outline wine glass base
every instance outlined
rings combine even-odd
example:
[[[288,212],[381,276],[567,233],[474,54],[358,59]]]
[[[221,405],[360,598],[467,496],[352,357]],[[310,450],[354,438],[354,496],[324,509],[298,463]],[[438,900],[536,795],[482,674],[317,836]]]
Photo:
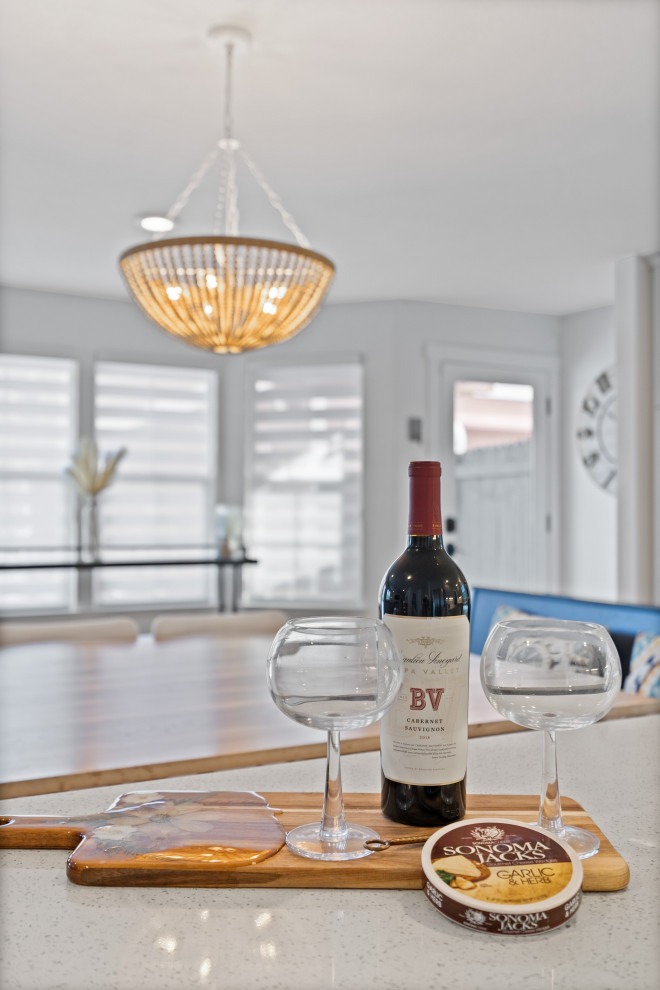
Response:
[[[587,859],[599,852],[600,842],[599,838],[587,830],[572,826],[564,826],[560,829],[545,828],[551,835],[555,835],[566,843],[576,852],[580,859]]]
[[[358,859],[369,855],[374,851],[364,847],[364,841],[371,839],[380,839],[378,833],[367,827],[347,823],[347,830],[340,840],[330,841],[321,838],[321,821],[297,827],[288,832],[286,838],[286,846],[297,855],[317,860],[336,861]]]

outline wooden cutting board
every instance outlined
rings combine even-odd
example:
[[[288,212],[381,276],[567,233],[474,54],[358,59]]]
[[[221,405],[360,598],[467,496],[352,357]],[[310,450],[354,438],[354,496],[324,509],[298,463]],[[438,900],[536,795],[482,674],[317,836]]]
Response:
[[[236,887],[286,887],[422,889],[421,845],[394,846],[356,861],[325,863],[293,855],[284,845],[284,830],[319,819],[323,796],[315,793],[187,792],[138,792],[122,794],[107,812],[76,818],[6,816],[0,819],[0,847],[68,848],[74,850],[67,862],[67,875],[75,883],[97,885]],[[584,891],[614,891],[627,886],[630,868],[579,804],[568,798],[561,798],[566,823],[583,827],[598,834],[601,844],[599,854],[584,861]],[[497,816],[535,823],[539,797],[530,795],[470,795],[466,818]],[[434,829],[407,828],[383,818],[378,794],[344,794],[347,820],[373,827],[383,839],[410,834],[432,834]]]

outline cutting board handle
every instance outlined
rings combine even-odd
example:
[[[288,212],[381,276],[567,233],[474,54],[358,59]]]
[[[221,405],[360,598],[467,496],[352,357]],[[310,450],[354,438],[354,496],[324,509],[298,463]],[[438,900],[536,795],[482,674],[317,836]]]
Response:
[[[53,816],[0,816],[0,847],[15,848],[59,848],[74,849],[89,830],[89,821],[84,818],[72,818]]]

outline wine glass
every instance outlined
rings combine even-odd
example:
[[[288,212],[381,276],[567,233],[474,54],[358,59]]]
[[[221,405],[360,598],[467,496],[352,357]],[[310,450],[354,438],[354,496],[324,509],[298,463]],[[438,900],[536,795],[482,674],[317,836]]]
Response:
[[[579,621],[537,618],[503,620],[493,627],[484,646],[481,662],[481,683],[489,702],[498,712],[517,724],[543,731],[542,787],[538,824],[566,841],[584,860],[598,852],[600,839],[586,830],[563,824],[557,773],[555,731],[578,728],[594,723],[609,711],[621,686],[621,667],[617,650],[607,630],[601,625]]]
[[[304,725],[328,730],[326,785],[321,821],[297,827],[287,833],[286,846],[298,855],[320,860],[350,860],[368,855],[373,851],[364,846],[366,839],[378,839],[378,834],[370,828],[347,823],[344,814],[340,767],[340,730],[366,726],[380,719],[395,701],[402,682],[403,670],[402,660],[390,631],[382,621],[356,617],[313,617],[289,620],[277,633],[270,649],[267,664],[268,685],[275,704],[290,718]]]

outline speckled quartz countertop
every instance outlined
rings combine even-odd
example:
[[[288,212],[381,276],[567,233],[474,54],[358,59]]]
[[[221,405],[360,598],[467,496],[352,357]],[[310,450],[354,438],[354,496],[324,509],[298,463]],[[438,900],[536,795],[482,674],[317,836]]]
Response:
[[[632,878],[626,891],[587,894],[574,920],[549,934],[515,938],[472,933],[442,918],[421,891],[280,889],[101,888],[76,886],[65,878],[65,850],[0,850],[0,898],[2,947],[0,981],[5,990],[187,990],[191,988],[305,990],[427,987],[478,990],[654,990],[660,983],[657,935],[660,901],[660,858],[658,854],[660,715],[604,723],[559,735],[559,778],[563,793],[579,801],[630,865]],[[539,783],[541,739],[534,733],[517,733],[469,741],[469,790],[473,793],[536,793]],[[127,789],[222,789],[319,791],[323,782],[324,762],[317,760],[148,782]],[[0,814],[74,814],[103,810],[126,788],[108,787],[1,801]],[[342,762],[345,791],[378,791],[379,757],[377,752],[346,756]]]

